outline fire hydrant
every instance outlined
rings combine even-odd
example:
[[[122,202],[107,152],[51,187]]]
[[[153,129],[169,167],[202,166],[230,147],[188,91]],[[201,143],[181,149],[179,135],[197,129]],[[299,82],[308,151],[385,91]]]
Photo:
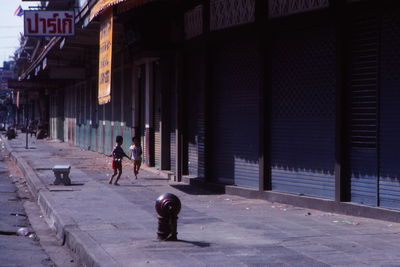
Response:
[[[178,215],[180,211],[181,207],[181,203],[178,197],[170,193],[166,193],[159,196],[156,201],[155,207],[158,214],[158,230],[157,234],[159,240],[166,241],[177,241],[177,223]]]

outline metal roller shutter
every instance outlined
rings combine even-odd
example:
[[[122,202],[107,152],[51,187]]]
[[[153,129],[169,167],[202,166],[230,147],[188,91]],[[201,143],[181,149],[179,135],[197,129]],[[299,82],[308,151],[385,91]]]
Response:
[[[145,111],[146,103],[145,93],[146,91],[146,76],[145,67],[146,66],[142,65],[139,70],[140,72],[140,76],[138,81],[139,105],[138,109],[139,111],[139,134],[141,141],[142,151],[143,151],[142,155],[142,159],[143,163],[147,163],[148,161],[147,155],[146,152],[148,148],[147,147],[146,137],[145,120],[145,115],[146,109]]]
[[[199,50],[201,49],[197,46],[189,48],[186,57],[186,62],[185,66],[186,74],[186,99],[185,103],[186,107],[186,118],[185,122],[186,134],[188,165],[188,171],[189,175],[201,177],[204,175],[204,110],[204,73],[203,58]]]
[[[273,50],[271,61],[272,107],[271,136],[272,190],[330,198],[334,198],[334,167],[335,102],[336,74],[335,63],[336,56],[333,26],[329,25],[322,25],[312,28],[292,29],[286,32],[282,31],[276,36],[272,46]]]
[[[98,115],[99,119],[99,126],[97,130],[98,136],[97,135],[98,152],[103,153],[105,154],[104,147],[104,127],[103,123],[105,119],[104,116],[104,105],[99,105]],[[96,101],[98,101],[97,98]]]
[[[104,113],[105,109],[105,105],[101,105],[100,107],[99,120],[99,131],[98,144],[100,151],[98,152],[106,154],[105,145],[105,115]]]
[[[112,79],[112,95],[111,99],[112,107],[112,116],[111,120],[113,125],[112,128],[112,145],[113,147],[115,145],[115,141],[117,136],[122,136],[121,127],[121,123],[122,99],[122,82],[121,78],[122,76],[121,71],[119,68],[118,70],[114,71],[113,75],[114,79]],[[129,143],[129,140],[124,140],[124,143],[127,142]]]
[[[254,188],[258,188],[259,178],[259,101],[260,71],[260,58],[256,41],[249,39],[243,38],[244,40],[236,41],[222,44],[216,48],[213,57],[212,83],[213,93],[212,125],[213,129],[212,140],[211,166],[213,177],[218,182]]]
[[[73,90],[72,99],[73,97],[72,104],[72,113],[71,128],[72,126],[71,133],[72,138],[71,141],[74,146],[75,145],[77,144],[76,140],[77,132],[76,134],[77,128],[77,90],[79,89],[75,88]]]
[[[91,127],[90,122],[91,116],[90,111],[91,106],[90,103],[91,89],[90,82],[86,82],[87,86],[85,92],[85,140],[84,149],[86,149],[90,150],[91,146],[91,135],[90,137],[91,131]]]
[[[108,102],[110,103],[104,104],[105,111],[105,115],[104,134],[104,153],[110,155],[115,144],[115,140],[113,137],[113,126],[111,125],[112,117],[112,102]]]
[[[161,112],[161,73],[160,64],[159,62],[155,62],[154,64],[153,62],[154,72],[154,127],[154,163],[157,168],[161,168]]]
[[[349,120],[349,141],[350,145],[349,154],[349,173],[351,181],[351,201],[363,204],[372,205],[376,205],[377,201],[377,181],[378,169],[377,165],[378,161],[377,154],[377,103],[378,69],[378,56],[379,42],[378,21],[377,17],[366,17],[364,18],[353,18],[350,28],[349,51],[350,57],[349,74],[349,86],[348,94],[350,115]]]
[[[82,122],[83,106],[84,100],[83,93],[85,88],[84,88],[82,84],[78,85],[76,93],[77,108],[76,125],[76,145],[80,147],[83,139],[82,129],[83,127]]]
[[[380,154],[379,179],[379,198],[380,206],[390,208],[400,209],[400,167],[399,162],[400,140],[400,110],[399,106],[400,100],[400,19],[400,10],[398,9],[392,13],[384,15],[382,21],[381,46],[381,75],[380,79],[381,83],[380,100],[380,119],[379,150]]]
[[[176,85],[177,81],[173,80],[172,84],[173,84],[172,88],[171,93],[169,96],[171,110],[170,108],[170,170],[174,172],[176,175],[176,160],[177,152],[176,145],[177,147],[176,136],[176,131],[177,123],[176,119],[177,105],[176,96],[177,92],[176,89]],[[175,68],[177,67],[176,65]]]
[[[95,151],[99,151],[98,141],[97,137],[99,132],[99,112],[100,108],[98,104],[97,93],[97,80],[93,79],[91,85],[91,95],[90,99],[91,103],[91,119],[92,123],[91,128],[92,126],[91,136],[92,150]]]
[[[62,90],[58,90],[57,96],[56,99],[57,106],[56,108],[57,124],[56,128],[57,126],[56,132],[57,130],[57,138],[60,140],[64,140],[64,124],[65,116],[64,112],[66,112],[64,109],[64,96],[62,92]]]
[[[132,87],[132,66],[126,67],[123,71],[123,117],[124,125],[122,134],[124,138],[124,148],[127,154],[130,155],[129,147],[131,146],[132,142],[132,117],[133,113],[132,92],[133,94]]]

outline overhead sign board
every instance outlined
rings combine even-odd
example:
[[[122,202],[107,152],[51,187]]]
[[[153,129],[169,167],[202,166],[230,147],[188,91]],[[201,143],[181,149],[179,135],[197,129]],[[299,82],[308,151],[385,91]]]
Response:
[[[112,60],[112,53],[113,31],[113,17],[112,13],[102,21],[100,25],[99,51],[99,68],[98,91],[98,101],[100,105],[110,102],[111,98],[111,82]]]
[[[28,10],[24,12],[24,36],[71,36],[75,35],[74,11],[38,11]]]

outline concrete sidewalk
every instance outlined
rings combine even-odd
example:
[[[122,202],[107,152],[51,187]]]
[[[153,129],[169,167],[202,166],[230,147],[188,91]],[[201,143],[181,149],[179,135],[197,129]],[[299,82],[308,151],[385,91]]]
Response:
[[[153,172],[142,170],[138,180],[133,179],[132,165],[128,162],[124,162],[124,172],[120,181],[121,186],[108,185],[108,179],[112,172],[110,158],[95,152],[85,151],[67,144],[53,141],[30,139],[29,149],[25,149],[25,134],[20,134],[15,140],[5,141],[7,149],[26,177],[29,186],[35,196],[49,224],[65,242],[68,247],[76,253],[87,266],[288,266],[400,266],[400,224],[328,213],[258,200],[250,199],[207,191],[182,184],[171,183],[165,178]],[[156,240],[157,218],[154,206],[156,198],[164,192],[173,193],[181,199],[182,207],[178,222],[178,242],[160,242]],[[50,168],[58,164],[70,164],[73,186],[53,186],[54,176]]]

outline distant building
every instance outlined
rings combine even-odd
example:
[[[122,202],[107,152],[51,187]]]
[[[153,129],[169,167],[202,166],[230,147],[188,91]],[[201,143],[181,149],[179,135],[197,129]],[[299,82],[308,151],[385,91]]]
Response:
[[[15,77],[14,72],[14,61],[4,61],[3,63],[3,67],[0,67],[0,93],[2,96],[3,91],[6,90],[8,91],[8,88],[7,81],[12,79]]]
[[[14,74],[15,61],[3,61],[3,67],[0,68],[0,128],[3,128],[7,124],[14,124],[14,114],[15,109],[13,104],[14,102],[14,90],[8,87],[8,81],[14,79],[16,75]]]

